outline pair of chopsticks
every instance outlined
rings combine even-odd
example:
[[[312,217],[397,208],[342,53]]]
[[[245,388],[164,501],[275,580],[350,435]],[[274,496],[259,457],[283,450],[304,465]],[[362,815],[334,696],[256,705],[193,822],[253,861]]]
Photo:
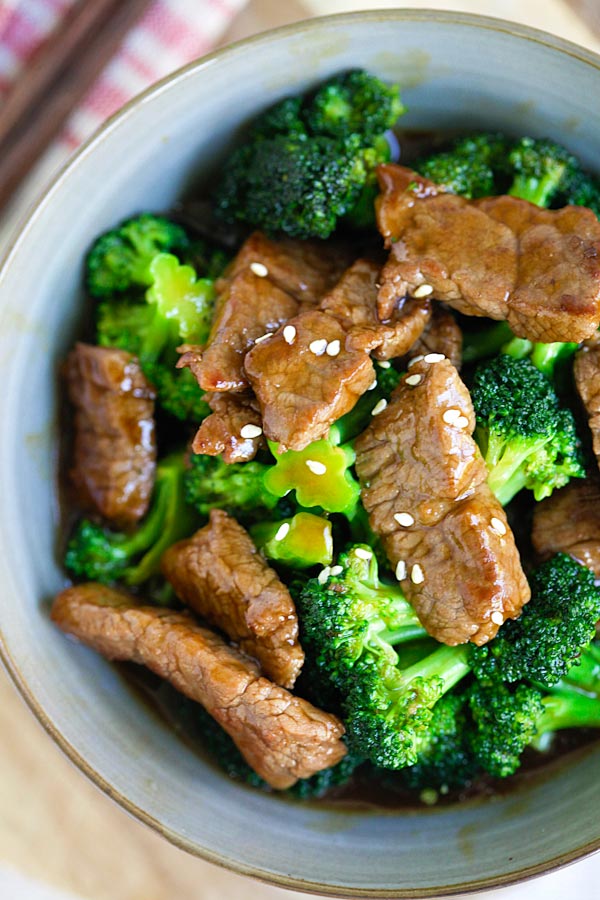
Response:
[[[150,0],[78,0],[57,29],[30,62],[0,108],[0,209],[11,197],[40,156],[60,130],[68,117],[116,52],[129,31],[149,5]]]

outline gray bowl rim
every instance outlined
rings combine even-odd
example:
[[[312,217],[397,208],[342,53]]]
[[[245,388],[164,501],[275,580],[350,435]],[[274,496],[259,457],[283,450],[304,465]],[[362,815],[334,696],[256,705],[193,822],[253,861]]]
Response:
[[[250,47],[261,48],[284,37],[304,34],[308,36],[329,25],[387,21],[394,22],[437,22],[474,28],[510,35],[541,45],[578,60],[600,71],[600,54],[541,30],[499,18],[443,10],[406,8],[359,11],[311,18],[266,31],[229,44],[179,68],[135,96],[102,124],[63,164],[18,221],[8,246],[0,259],[0,283],[37,217],[45,210],[70,173],[116,128],[139,107],[175,83],[217,64],[227,64],[232,57]],[[272,874],[200,847],[168,828],[111,786],[65,738],[39,705],[14,660],[0,628],[0,659],[18,691],[38,721],[70,761],[105,794],[136,819],[146,825],[183,851],[235,873],[251,877],[265,883],[287,889],[339,898],[368,898],[386,900],[421,900],[447,897],[510,886],[560,869],[600,850],[600,837],[567,853],[560,854],[538,864],[524,867],[507,874],[473,881],[418,890],[403,888],[392,890],[350,888],[305,881],[296,877]]]

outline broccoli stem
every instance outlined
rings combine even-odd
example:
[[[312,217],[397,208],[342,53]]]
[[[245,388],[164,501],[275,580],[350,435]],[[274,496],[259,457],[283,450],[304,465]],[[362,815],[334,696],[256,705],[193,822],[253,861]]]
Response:
[[[527,482],[526,461],[531,455],[541,449],[548,440],[544,435],[538,442],[513,440],[509,450],[503,437],[496,437],[493,433],[487,435],[487,445],[482,437],[476,437],[489,468],[488,485],[502,506],[508,504],[516,494],[526,486]],[[476,435],[479,435],[480,429],[476,429]],[[536,500],[543,499],[540,495]]]
[[[471,671],[470,654],[469,648],[464,645],[453,647],[442,645],[438,649],[431,653],[421,660],[406,669],[401,670],[401,683],[403,687],[415,679],[420,678],[426,680],[432,680],[438,677],[442,679],[443,685],[442,693],[446,693]]]
[[[510,196],[516,197],[545,208],[549,203],[553,195],[559,187],[565,171],[565,163],[556,163],[543,177],[516,175],[508,192]]]
[[[586,694],[573,690],[558,690],[542,699],[544,711],[536,723],[537,731],[536,739],[542,735],[569,728],[600,728],[600,702],[598,697],[591,697]]]
[[[480,331],[473,332],[465,331],[463,335],[463,352],[462,357],[464,363],[473,363],[488,357],[496,355],[514,336],[506,321],[494,322],[491,326]]]

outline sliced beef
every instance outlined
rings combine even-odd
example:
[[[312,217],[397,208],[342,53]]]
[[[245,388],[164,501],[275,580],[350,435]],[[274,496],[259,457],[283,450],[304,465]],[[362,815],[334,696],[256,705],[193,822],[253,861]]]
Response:
[[[289,689],[293,686],[302,667],[304,655],[298,641],[298,622],[294,604],[287,588],[259,554],[247,532],[231,517],[221,510],[211,510],[210,523],[189,539],[178,542],[165,552],[161,565],[163,574],[173,586],[178,597],[194,611],[223,631],[249,655],[257,659],[266,675],[275,682]]]
[[[261,406],[264,433],[271,440],[280,444],[282,449],[301,450],[313,441],[325,436],[332,422],[349,411],[372,383],[375,376],[372,362],[365,351],[348,349],[345,344],[346,332],[338,320],[330,314],[311,309],[292,319],[272,337],[254,346],[245,358],[245,370]]]
[[[154,391],[144,376],[136,359],[125,351],[78,343],[67,359],[65,370],[69,397],[75,408],[74,433],[74,464],[71,474],[81,505],[90,508],[120,528],[135,524],[147,511],[154,484],[156,457],[154,418]]]
[[[270,332],[275,332],[281,324],[296,315],[300,306],[292,296],[281,290],[268,278],[256,275],[250,268],[241,270],[229,280],[225,281],[217,306],[217,310],[208,344],[205,349],[193,348],[180,357],[179,367],[189,366],[203,391],[236,392],[248,391],[248,384],[243,367],[244,356],[257,339]]]
[[[548,498],[535,505],[533,521],[532,542],[536,552],[543,561],[559,552],[566,553],[582,564],[588,567],[600,578],[600,482],[597,475],[583,480],[573,480],[564,488],[555,492]]]
[[[67,589],[57,596],[52,607],[52,618],[59,627],[110,659],[135,662],[146,666],[191,699],[202,704],[232,738],[251,767],[274,788],[283,789],[339,761],[347,751],[340,738],[344,731],[340,721],[261,676],[255,663],[227,644],[213,632],[196,624],[191,616],[163,608],[139,606],[132,597],[96,583],[89,583]]]
[[[432,353],[443,354],[459,372],[462,364],[462,332],[452,313],[439,304],[435,304],[431,319],[420,337],[412,347],[408,355],[407,362],[418,357]]]
[[[466,314],[507,321],[516,335],[536,341],[580,341],[592,335],[600,322],[600,222],[588,208],[571,206],[558,210],[543,209],[518,198],[506,196],[471,201],[443,191],[408,168],[386,164],[378,169],[382,193],[378,201],[378,225],[391,251],[381,276],[379,315],[383,319],[405,295],[420,297],[425,293]]]
[[[214,456],[221,455],[226,463],[246,462],[254,458],[257,452],[265,443],[262,434],[262,421],[256,398],[250,393],[241,394],[231,393],[214,393],[205,395],[205,399],[213,412],[203,420],[195,436],[192,447],[194,453]]]
[[[337,317],[347,331],[346,346],[350,349],[357,349],[372,353],[377,360],[384,360],[403,355],[408,352],[425,328],[431,316],[431,305],[429,300],[401,299],[386,322],[380,321],[377,310],[378,279],[381,267],[378,263],[365,259],[358,259],[344,273],[333,289],[321,301],[319,308]]]
[[[334,285],[350,261],[347,250],[331,242],[303,241],[284,239],[273,241],[260,232],[254,232],[243,244],[228,270],[225,277],[229,279],[251,267],[262,266],[266,271],[263,276],[267,278],[281,290],[291,296],[304,307],[316,305],[323,294]]]
[[[584,343],[575,355],[574,368],[574,378],[577,389],[585,408],[592,437],[594,454],[600,468],[600,340],[596,334],[594,337]]]
[[[470,641],[480,645],[493,638],[504,619],[517,617],[530,592],[504,511],[488,487],[486,466],[471,435],[476,422],[469,394],[451,363],[446,359],[434,362],[419,361],[412,365],[383,411],[373,418],[365,432],[356,441],[356,466],[362,487],[361,496],[374,532],[381,537],[388,559],[425,628],[439,641],[452,645]]]

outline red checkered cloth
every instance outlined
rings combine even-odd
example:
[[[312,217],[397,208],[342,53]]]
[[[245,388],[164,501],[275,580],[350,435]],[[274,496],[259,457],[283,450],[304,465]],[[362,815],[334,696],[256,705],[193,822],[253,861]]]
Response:
[[[140,91],[177,68],[209,51],[224,33],[234,17],[248,0],[155,0],[137,25],[126,37],[119,52],[108,66],[70,119],[61,138],[63,147],[73,149],[85,139],[109,116]],[[0,101],[33,55],[75,0],[0,0]]]

